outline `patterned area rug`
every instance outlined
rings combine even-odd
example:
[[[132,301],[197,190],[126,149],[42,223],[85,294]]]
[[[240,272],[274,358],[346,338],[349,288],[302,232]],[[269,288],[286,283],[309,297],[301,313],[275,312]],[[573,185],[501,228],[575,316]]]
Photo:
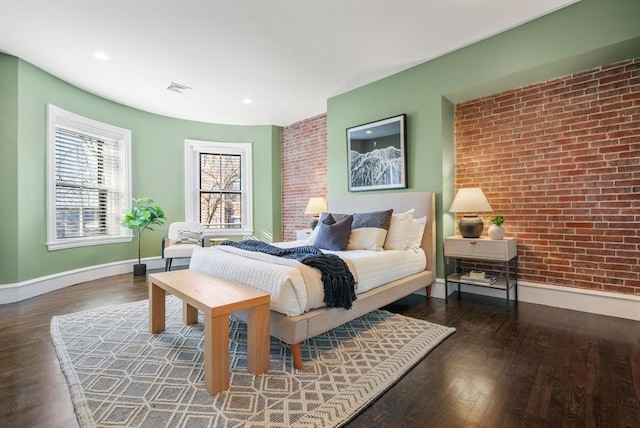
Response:
[[[304,370],[293,369],[288,345],[272,337],[270,369],[266,375],[254,376],[246,368],[246,324],[232,317],[230,325],[230,389],[214,396],[209,395],[204,388],[203,357],[203,327],[201,323],[189,326],[182,325],[182,302],[170,294],[167,298],[167,330],[154,336],[148,332],[148,300],[56,317],[51,322],[51,333],[60,364],[68,383],[80,427],[330,427],[344,424],[385,391],[435,347],[456,330],[451,328],[383,311],[376,311],[332,331],[302,343]]]

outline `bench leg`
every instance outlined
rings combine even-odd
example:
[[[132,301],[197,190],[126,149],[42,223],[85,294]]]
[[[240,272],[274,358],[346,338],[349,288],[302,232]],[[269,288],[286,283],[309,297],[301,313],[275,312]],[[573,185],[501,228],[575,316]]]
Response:
[[[214,317],[205,313],[204,326],[204,354],[205,386],[208,393],[212,395],[216,394],[229,388],[230,377],[229,366],[229,320],[228,315]]]
[[[198,312],[197,308],[194,307],[185,302],[183,302],[183,322],[185,325],[196,324],[198,320]]]
[[[302,362],[301,343],[297,343],[295,344],[291,344],[290,347],[291,352],[293,361],[294,368],[300,370],[301,370],[303,366]]]
[[[149,328],[151,333],[154,334],[159,333],[165,330],[165,290],[153,283],[151,279],[149,279]]]
[[[270,366],[270,307],[268,303],[263,305],[248,309],[247,314],[248,341],[247,356],[247,365],[250,372],[257,375],[267,372]]]

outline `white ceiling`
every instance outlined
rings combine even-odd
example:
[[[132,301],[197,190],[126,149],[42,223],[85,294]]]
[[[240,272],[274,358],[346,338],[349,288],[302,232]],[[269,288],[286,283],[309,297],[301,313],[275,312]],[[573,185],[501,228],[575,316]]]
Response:
[[[214,123],[252,125],[285,125],[326,112],[326,99],[473,43],[575,2],[569,0],[182,0],[0,0],[0,51],[19,57],[78,87],[105,98],[146,111],[173,117]],[[165,89],[173,82],[192,87],[181,94]],[[109,61],[100,61],[92,55],[99,51],[108,55]],[[253,104],[243,104],[244,98],[250,98]]]

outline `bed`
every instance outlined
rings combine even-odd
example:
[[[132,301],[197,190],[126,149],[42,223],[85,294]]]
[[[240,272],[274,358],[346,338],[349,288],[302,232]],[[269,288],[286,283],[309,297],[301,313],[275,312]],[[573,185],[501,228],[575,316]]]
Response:
[[[313,281],[314,271],[317,281],[320,276],[318,272],[307,266],[298,272],[299,263],[294,260],[269,260],[274,257],[263,254],[248,255],[232,247],[202,249],[194,253],[189,267],[260,289],[272,293],[271,334],[290,345],[294,366],[297,370],[302,368],[302,341],[323,333],[424,288],[428,297],[435,278],[435,200],[434,192],[401,192],[401,193],[353,195],[330,197],[328,201],[328,211],[335,213],[360,213],[386,210],[392,208],[394,213],[404,213],[413,208],[413,218],[426,217],[426,223],[417,251],[392,250],[385,255],[395,257],[395,261],[387,262],[386,266],[394,266],[394,271],[405,265],[413,265],[413,273],[387,282],[384,270],[368,275],[368,270],[381,264],[365,257],[364,265],[359,260],[346,260],[350,270],[359,269],[357,297],[350,309],[328,308],[319,303],[317,293],[303,290],[304,282]],[[280,244],[281,248],[307,244],[297,240],[296,242]],[[346,251],[354,259],[367,256],[356,251]],[[239,273],[241,265],[249,265],[252,273]],[[382,257],[386,250],[381,252],[367,251],[371,256]],[[271,289],[274,283],[284,282],[283,288]],[[415,265],[421,257],[423,263],[417,272]],[[239,312],[238,317],[246,320],[246,313]],[[271,261],[279,265],[266,267]],[[253,278],[257,276],[262,278],[258,283]]]

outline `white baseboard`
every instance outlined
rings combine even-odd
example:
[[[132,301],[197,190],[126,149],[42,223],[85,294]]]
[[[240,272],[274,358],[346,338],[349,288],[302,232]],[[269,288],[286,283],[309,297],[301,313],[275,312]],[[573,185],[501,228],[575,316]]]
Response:
[[[518,281],[518,301],[603,315],[640,321],[640,296],[583,289]],[[506,299],[506,292],[501,290],[470,286],[462,284],[461,291],[463,292]],[[438,278],[432,289],[432,297],[445,299],[445,288],[443,279]],[[457,285],[449,283],[448,295],[457,290]],[[510,299],[514,299],[513,288],[510,294]]]
[[[18,283],[0,285],[0,305],[25,300],[43,294],[63,288],[85,282],[120,274],[132,273],[133,265],[137,263],[136,259],[93,266],[55,274],[29,280]],[[164,269],[164,259],[157,257],[143,259],[142,262],[146,263],[148,269]],[[189,259],[176,259],[172,266],[179,266],[189,264]]]
[[[525,302],[640,321],[640,296],[631,295],[549,285],[519,281],[518,286],[518,301]],[[131,273],[133,265],[138,260],[128,260],[69,271],[34,279],[15,284],[0,285],[0,304],[6,304],[20,301],[63,288],[84,282],[120,274]],[[480,287],[469,286],[462,284],[461,291],[469,293],[501,298],[506,298],[506,294],[503,290],[499,290]],[[444,279],[438,278],[432,288],[432,297],[444,299],[445,295]],[[164,261],[159,257],[151,257],[143,260],[148,269],[164,269]],[[189,259],[179,259],[174,261],[174,267],[188,265]],[[450,284],[446,294],[452,294],[458,287],[454,284]],[[425,294],[424,290],[420,290],[417,294]]]

